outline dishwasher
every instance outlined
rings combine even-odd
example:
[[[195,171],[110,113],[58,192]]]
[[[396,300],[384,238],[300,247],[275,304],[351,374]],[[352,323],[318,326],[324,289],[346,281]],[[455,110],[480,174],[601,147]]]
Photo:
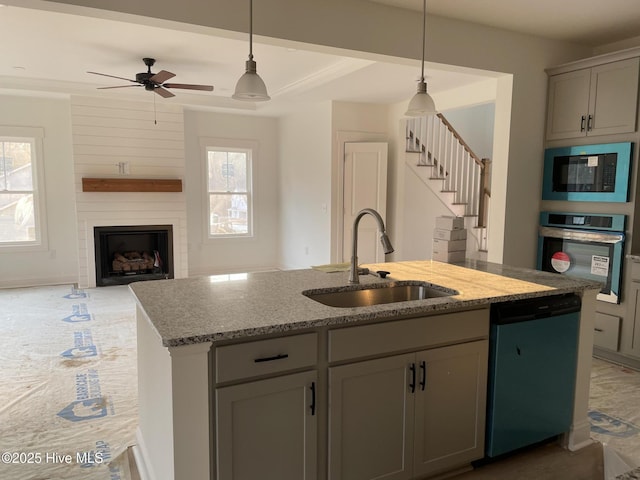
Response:
[[[577,354],[578,331],[581,305],[580,296],[569,294],[506,302],[491,305],[491,322],[487,411],[487,423],[485,449],[486,457],[495,457],[551,438],[568,431],[572,422]]]

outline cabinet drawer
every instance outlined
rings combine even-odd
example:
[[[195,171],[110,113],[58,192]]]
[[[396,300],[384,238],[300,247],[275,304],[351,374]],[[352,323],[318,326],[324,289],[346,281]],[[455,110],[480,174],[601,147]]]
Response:
[[[224,346],[216,348],[215,361],[216,381],[220,383],[245,378],[271,374],[312,366],[317,363],[317,333],[275,338]]]
[[[489,309],[483,309],[392,321],[377,324],[336,329],[329,332],[329,361],[334,362],[369,356],[378,356],[389,353],[400,351],[461,342],[482,337],[489,337]]]
[[[596,312],[594,326],[594,345],[614,351],[618,351],[620,327],[620,317],[610,315]]]
[[[631,277],[632,281],[636,282],[640,282],[640,262],[637,262],[633,260],[628,260],[631,264]]]

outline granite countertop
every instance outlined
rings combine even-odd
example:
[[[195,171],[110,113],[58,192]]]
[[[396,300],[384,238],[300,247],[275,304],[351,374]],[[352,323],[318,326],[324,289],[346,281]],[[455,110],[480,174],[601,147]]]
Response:
[[[302,291],[347,286],[348,272],[326,273],[311,269],[164,280],[132,283],[130,288],[166,347],[284,332],[316,327],[355,323],[367,320],[419,315],[431,312],[487,305],[492,303],[602,288],[598,283],[545,272],[471,260],[455,265],[428,260],[424,261],[398,262],[368,265],[371,271],[386,270],[392,272],[385,280],[372,275],[360,275],[361,284],[381,283],[397,280],[420,280],[459,291],[459,295],[364,307],[344,308],[326,306],[302,295]]]

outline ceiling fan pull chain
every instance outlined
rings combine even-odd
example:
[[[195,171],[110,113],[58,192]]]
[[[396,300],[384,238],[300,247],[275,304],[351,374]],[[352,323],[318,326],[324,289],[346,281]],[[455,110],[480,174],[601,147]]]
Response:
[[[153,95],[154,112],[154,124],[157,125],[157,121],[156,106],[156,97],[154,96]]]

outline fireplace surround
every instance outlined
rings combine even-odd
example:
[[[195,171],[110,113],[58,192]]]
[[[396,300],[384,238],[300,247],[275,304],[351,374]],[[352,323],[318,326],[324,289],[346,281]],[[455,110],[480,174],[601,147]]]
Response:
[[[133,226],[98,226],[94,227],[96,286],[122,285],[138,281],[156,280],[174,278],[173,253],[173,230],[172,225],[135,225]]]

